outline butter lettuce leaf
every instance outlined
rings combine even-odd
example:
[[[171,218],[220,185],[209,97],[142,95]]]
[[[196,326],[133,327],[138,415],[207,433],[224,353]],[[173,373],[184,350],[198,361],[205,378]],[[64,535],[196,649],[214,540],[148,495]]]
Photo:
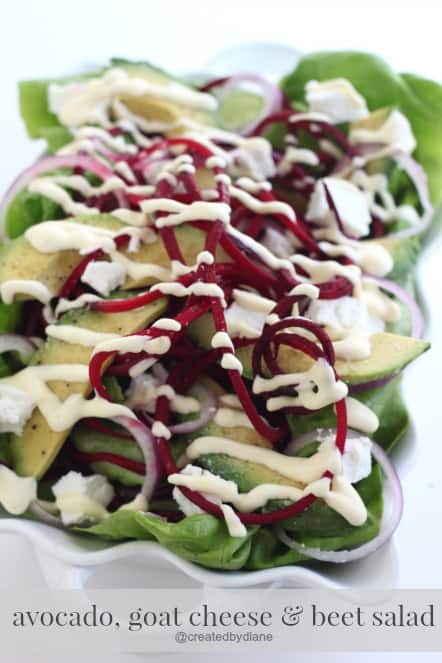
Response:
[[[15,302],[11,304],[5,304],[0,302],[0,333],[8,333],[17,331],[21,322],[22,314],[22,304],[18,302]],[[6,355],[0,355],[0,378],[5,377],[13,373],[14,373],[14,362],[10,361]]]
[[[7,208],[5,220],[5,226],[6,232],[9,238],[14,239],[20,236],[30,227],[43,221],[60,219],[66,216],[61,207],[51,200],[37,193],[30,192],[24,189],[15,196]]]
[[[427,174],[432,201],[435,205],[440,201],[442,193],[442,85],[438,83],[416,75],[395,73],[385,61],[378,56],[358,51],[334,51],[308,54],[301,59],[294,71],[283,78],[281,85],[291,102],[304,102],[304,86],[310,80],[325,80],[340,77],[347,78],[364,97],[370,110],[386,107],[397,107],[408,117],[417,141],[417,146],[414,156],[423,166]]]
[[[111,541],[132,540],[140,540],[157,541],[170,551],[185,559],[208,568],[228,570],[238,570],[245,565],[250,554],[252,537],[257,528],[249,528],[247,536],[243,538],[235,538],[230,536],[224,522],[208,514],[189,516],[177,523],[170,523],[148,514],[123,510],[115,512],[110,517],[98,524],[88,528],[75,528],[80,531]]]

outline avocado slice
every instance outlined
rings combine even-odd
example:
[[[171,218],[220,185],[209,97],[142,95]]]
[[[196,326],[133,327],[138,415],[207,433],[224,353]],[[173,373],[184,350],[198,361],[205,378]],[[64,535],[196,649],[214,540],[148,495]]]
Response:
[[[90,454],[105,452],[124,457],[143,464],[143,458],[139,447],[133,442],[97,432],[79,424],[75,426],[69,438],[77,450],[83,453]],[[183,454],[187,445],[194,439],[203,435],[210,435],[224,437],[246,444],[271,448],[271,444],[254,430],[244,427],[224,428],[212,422],[205,427],[190,434],[174,436],[171,441],[171,452],[177,461]],[[143,476],[138,473],[107,461],[100,460],[90,464],[93,471],[104,475],[113,480],[127,486],[136,486],[142,484]]]
[[[248,492],[256,486],[269,483],[283,485],[294,486],[300,488],[301,484],[297,483],[262,465],[228,456],[225,454],[206,454],[198,457],[197,464],[217,475],[225,479],[234,481],[238,486],[240,492]]]
[[[14,469],[19,475],[41,477],[46,471],[54,460],[70,430],[60,432],[52,431],[37,408],[25,426],[21,436],[13,436],[11,447]],[[167,298],[161,298],[155,302],[137,310],[124,313],[106,314],[90,310],[72,310],[65,314],[58,324],[74,325],[95,331],[125,335],[144,328],[160,316],[167,307]],[[56,364],[88,364],[93,350],[92,348],[66,343],[50,336],[43,347],[38,350],[33,359],[33,365]],[[59,381],[48,383],[54,392],[62,401],[75,392],[87,397],[91,390],[91,383],[71,383]]]
[[[186,128],[186,121],[211,126],[216,125],[216,113],[208,111],[198,110],[175,104],[170,101],[153,97],[149,95],[121,97],[122,102],[135,114],[148,120],[175,125],[170,131],[165,131],[166,135],[179,134]],[[112,59],[112,66],[125,70],[130,78],[138,78],[159,86],[166,86],[173,83],[188,87],[190,86],[161,69],[144,62],[132,62],[121,59]],[[180,120],[184,121],[180,125]]]
[[[338,359],[335,364],[336,370],[342,380],[349,384],[357,384],[380,379],[399,371],[429,348],[431,344],[426,341],[405,336],[383,332],[379,332],[371,336],[371,343],[372,351],[369,358],[356,361],[346,361]],[[281,365],[287,373],[305,371],[311,366],[312,360],[305,355],[287,346],[280,346],[278,358]],[[213,323],[210,317],[206,314],[193,323],[189,328],[189,335],[201,346],[207,348],[214,332]],[[249,345],[241,348],[237,351],[237,355],[243,365],[243,375],[248,378],[252,378],[251,361],[253,346]]]
[[[0,249],[0,283],[13,279],[38,280],[46,286],[52,294],[56,295],[70,274],[83,258],[77,251],[64,251],[53,253],[42,253],[36,250],[27,240],[24,235],[2,245]],[[178,244],[187,263],[194,264],[198,253],[204,248],[205,232],[186,224],[175,228],[175,234]],[[138,251],[132,253],[124,249],[120,252],[133,262],[154,264],[167,269],[170,265],[170,260],[160,236],[153,243],[141,243]],[[110,214],[78,216],[71,220],[80,224],[124,232],[126,225]],[[153,277],[144,277],[136,280],[128,277],[125,282],[123,288],[127,290],[150,285],[158,280]],[[223,261],[229,261],[228,255],[219,247],[216,258]],[[19,299],[25,299],[30,296],[22,295]]]

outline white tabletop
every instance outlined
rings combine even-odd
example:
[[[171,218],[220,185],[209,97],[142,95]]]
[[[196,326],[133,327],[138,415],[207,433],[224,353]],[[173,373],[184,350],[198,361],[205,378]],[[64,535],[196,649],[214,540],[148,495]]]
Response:
[[[438,79],[442,76],[440,58],[434,54],[440,39],[439,3],[422,0],[418,3],[372,1],[358,4],[352,0],[318,0],[308,3],[273,0],[269,3],[232,0],[217,2],[198,0],[159,2],[152,0],[109,0],[103,1],[79,0],[69,3],[52,0],[14,0],[14,3],[2,3],[1,18],[2,30],[0,68],[2,87],[2,119],[0,130],[4,158],[0,161],[0,191],[6,188],[13,176],[38,154],[40,146],[29,142],[25,136],[17,111],[15,84],[18,79],[59,75],[104,62],[110,56],[146,59],[175,71],[201,70],[221,50],[245,42],[276,42],[292,46],[302,51],[332,48],[354,48],[374,51],[384,56],[399,70],[409,70]],[[24,587],[37,589],[45,586],[45,580],[30,544],[15,535],[1,535],[0,543],[0,588]],[[300,663],[345,663],[355,660],[355,655],[292,654],[271,656],[274,663],[293,661]],[[439,656],[360,654],[358,661],[437,661]],[[433,572],[440,572],[436,552],[425,552],[427,571],[423,570],[416,586],[431,586]],[[418,506],[409,506],[409,526],[418,528],[422,518]],[[153,659],[153,657],[105,656],[106,663]],[[405,464],[408,484],[412,481],[416,450]],[[438,420],[434,418],[427,421],[425,434],[434,436]],[[429,358],[414,374],[417,382],[431,366]],[[416,397],[420,394],[410,379],[407,385],[407,397]],[[268,657],[242,655],[237,661],[267,661]],[[181,655],[180,662],[206,660],[203,656]],[[178,655],[164,655],[159,660],[178,661]],[[42,653],[34,662],[53,660],[46,653]],[[79,660],[77,655],[63,656],[64,663]],[[437,328],[438,320],[433,316],[433,331]],[[221,654],[214,657],[219,661],[228,660]],[[417,544],[415,551],[418,559],[422,557]],[[7,659],[12,662],[25,660],[19,657]],[[410,495],[419,489],[409,486]],[[93,656],[94,663],[100,663],[101,658]],[[82,661],[89,663],[87,656],[82,655]],[[434,406],[439,395],[433,394]],[[230,663],[235,663],[235,657],[229,656]]]

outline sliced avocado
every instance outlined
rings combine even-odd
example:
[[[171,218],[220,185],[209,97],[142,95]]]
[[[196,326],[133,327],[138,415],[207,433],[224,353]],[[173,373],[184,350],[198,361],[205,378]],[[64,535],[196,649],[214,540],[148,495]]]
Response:
[[[140,463],[144,462],[140,448],[134,441],[122,439],[97,432],[80,424],[73,429],[70,436],[75,448],[80,452],[87,454],[95,454],[104,452],[123,457]],[[106,461],[97,461],[89,464],[92,470],[124,485],[131,486],[141,485],[143,481],[143,475]]]
[[[218,112],[218,116],[220,123],[226,130],[233,131],[238,131],[252,122],[262,114],[264,103],[264,98],[259,94],[243,89],[233,89],[225,95],[220,104]]]
[[[37,408],[27,423],[21,436],[13,436],[11,449],[15,471],[20,475],[41,477],[53,461],[70,431],[55,432],[50,429],[45,419]],[[163,298],[143,308],[125,313],[106,314],[89,310],[74,310],[69,312],[60,320],[59,324],[71,324],[95,331],[125,335],[144,328],[160,316],[167,306],[167,299]],[[58,364],[88,364],[92,353],[92,348],[66,343],[50,336],[45,344],[35,355],[33,361],[33,365]],[[50,387],[62,401],[75,392],[87,397],[91,390],[91,383],[71,383],[58,381],[49,383]]]
[[[265,466],[252,462],[246,461],[222,454],[206,454],[199,457],[195,462],[206,469],[219,476],[225,479],[234,481],[238,486],[240,492],[248,492],[257,485],[269,483],[299,487],[301,485],[272,470]]]
[[[180,133],[186,125],[184,121],[212,126],[216,123],[216,114],[212,112],[194,109],[182,105],[178,105],[170,101],[149,95],[129,96],[121,98],[123,102],[133,113],[150,121],[176,125],[171,130],[164,132],[172,134]],[[173,77],[166,72],[147,63],[139,62],[131,62],[119,59],[113,59],[112,65],[126,71],[129,77],[141,79],[158,86],[166,86],[172,83],[186,87],[190,87],[183,81]],[[183,125],[179,124],[179,120],[184,120]]]
[[[390,333],[381,332],[371,336],[371,347],[372,351],[370,357],[364,360],[352,361],[337,360],[335,366],[339,375],[346,383],[353,384],[361,383],[379,379],[399,371],[429,348],[430,344],[426,341]],[[287,346],[280,346],[278,357],[279,362],[286,373],[306,371],[311,365],[311,360],[305,355]],[[207,348],[214,331],[211,316],[205,315],[200,318],[189,327],[189,335],[200,345]],[[243,365],[243,375],[248,378],[252,378],[251,361],[253,346],[249,345],[241,348],[237,351],[237,355]]]
[[[24,235],[1,246],[0,251],[0,283],[13,279],[38,280],[46,286],[53,295],[57,294],[69,275],[84,257],[76,251],[64,251],[53,253],[42,253],[33,248]],[[138,251],[132,253],[124,249],[120,250],[129,260],[142,264],[150,263],[167,269],[170,265],[170,261],[162,240],[159,236],[153,243],[141,243]],[[188,264],[194,264],[198,254],[203,248],[206,234],[199,230],[186,224],[175,228],[175,235],[183,256]],[[126,226],[110,214],[99,215],[81,216],[71,220],[84,225],[99,227],[123,232]],[[145,277],[137,280],[127,277],[123,289],[133,289],[153,284],[158,280],[153,277]],[[222,249],[218,249],[217,258],[224,261],[229,259]],[[19,299],[25,299],[29,296],[23,295]]]

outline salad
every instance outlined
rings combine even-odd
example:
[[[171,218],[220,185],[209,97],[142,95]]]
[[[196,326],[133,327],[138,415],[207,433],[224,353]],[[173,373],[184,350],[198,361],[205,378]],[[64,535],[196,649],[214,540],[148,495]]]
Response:
[[[204,566],[223,570],[258,569],[302,562],[346,562],[367,556],[393,536],[403,509],[400,481],[388,454],[407,429],[408,415],[399,391],[401,370],[427,350],[423,316],[415,299],[413,272],[422,239],[442,190],[442,87],[413,75],[395,75],[384,62],[368,54],[339,52],[308,55],[277,86],[257,75],[244,74],[196,83],[176,78],[150,64],[115,60],[101,70],[64,79],[27,81],[19,84],[20,109],[29,137],[45,140],[45,154],[15,179],[1,205],[3,235],[0,254],[0,502],[6,513],[33,518],[65,530],[110,541],[155,540],[178,555]]]

